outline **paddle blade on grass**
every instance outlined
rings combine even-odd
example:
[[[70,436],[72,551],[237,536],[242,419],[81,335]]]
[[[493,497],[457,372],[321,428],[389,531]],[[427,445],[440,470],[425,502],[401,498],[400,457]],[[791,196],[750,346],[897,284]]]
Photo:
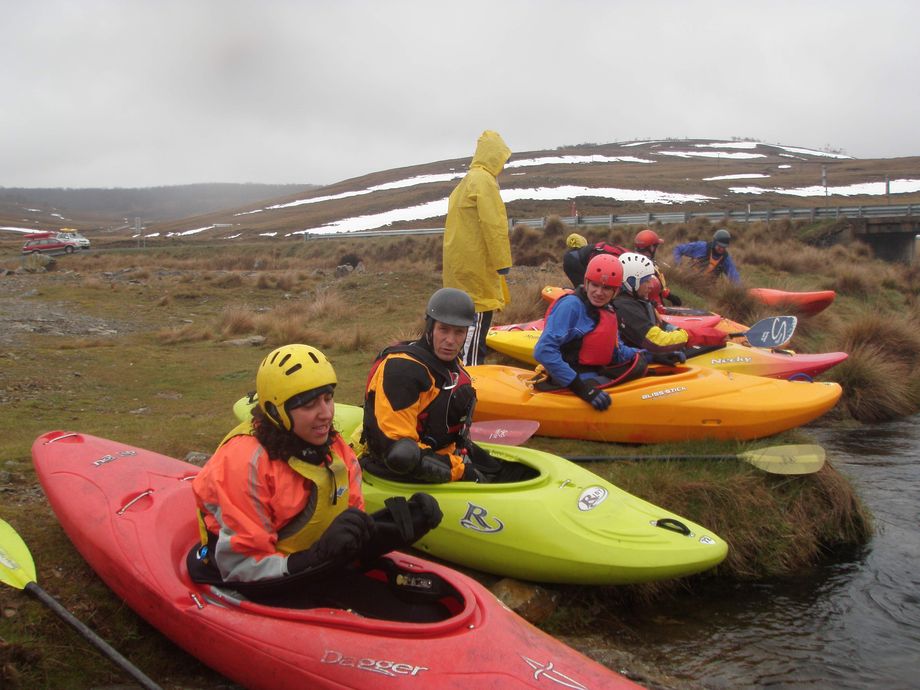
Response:
[[[779,445],[740,453],[739,457],[762,470],[776,474],[786,474],[793,475],[814,473],[821,469],[825,462],[826,456],[824,448],[820,445],[806,444],[797,445]]]

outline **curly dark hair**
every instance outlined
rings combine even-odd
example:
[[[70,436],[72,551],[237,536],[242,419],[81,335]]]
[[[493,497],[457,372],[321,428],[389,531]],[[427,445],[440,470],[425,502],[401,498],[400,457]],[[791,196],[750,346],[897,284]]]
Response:
[[[334,441],[339,433],[332,427],[327,440],[322,446],[315,446],[304,441],[298,436],[277,426],[269,420],[259,406],[252,409],[254,436],[267,451],[270,458],[284,461],[293,456],[316,465],[323,463],[330,454],[330,443]]]

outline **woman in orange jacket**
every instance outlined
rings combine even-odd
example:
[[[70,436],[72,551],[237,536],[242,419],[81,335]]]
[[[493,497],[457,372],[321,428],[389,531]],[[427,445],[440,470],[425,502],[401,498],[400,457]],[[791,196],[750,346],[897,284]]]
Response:
[[[354,598],[367,581],[362,571],[380,555],[396,548],[407,547],[438,524],[442,515],[434,497],[420,492],[409,499],[391,499],[388,508],[371,515],[365,513],[361,485],[361,469],[351,448],[333,426],[336,372],[323,354],[311,346],[295,344],[274,349],[260,364],[255,382],[259,401],[251,419],[240,424],[227,435],[192,484],[197,503],[201,532],[201,546],[187,559],[191,576],[197,581],[223,585],[261,602],[303,606],[344,606],[361,610]],[[365,615],[391,615],[378,592],[366,603]]]

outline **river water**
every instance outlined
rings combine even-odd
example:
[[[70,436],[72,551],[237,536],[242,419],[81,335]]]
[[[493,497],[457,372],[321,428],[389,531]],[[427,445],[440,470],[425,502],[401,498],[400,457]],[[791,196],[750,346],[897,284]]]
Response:
[[[850,478],[875,519],[876,534],[865,548],[793,578],[726,587],[714,585],[702,595],[667,603],[667,608],[628,622],[635,635],[627,646],[638,657],[688,684],[710,688],[920,688],[920,415],[905,420],[851,430],[810,428],[838,470]]]

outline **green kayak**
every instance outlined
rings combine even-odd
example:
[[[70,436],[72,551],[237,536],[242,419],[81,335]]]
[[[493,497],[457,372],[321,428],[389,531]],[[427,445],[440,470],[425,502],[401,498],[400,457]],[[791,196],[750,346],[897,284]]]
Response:
[[[530,448],[483,443],[484,448],[501,460],[526,464],[540,474],[528,480],[502,484],[477,484],[466,482],[421,485],[386,479],[364,472],[363,491],[368,512],[383,508],[385,498],[425,491],[437,498],[444,516],[440,526],[414,545],[418,550],[457,564],[499,575],[541,582],[581,584],[627,584],[685,576],[714,567],[727,556],[727,544],[712,531],[625,492],[586,469],[557,456]],[[349,440],[362,422],[362,408],[337,402],[334,425]],[[233,406],[237,415],[243,419],[253,401]]]

